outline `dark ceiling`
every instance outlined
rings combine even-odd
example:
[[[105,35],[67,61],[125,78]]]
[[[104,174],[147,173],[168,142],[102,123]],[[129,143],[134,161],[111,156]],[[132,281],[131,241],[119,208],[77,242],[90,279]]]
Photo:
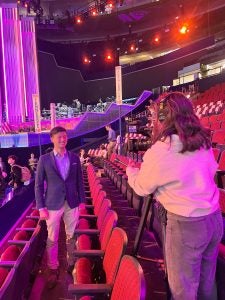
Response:
[[[51,25],[46,22],[43,24],[39,24],[37,28],[38,36],[39,39],[55,42],[76,42],[96,40],[104,40],[110,37],[125,35],[132,31],[132,33],[143,32],[149,30],[154,30],[165,29],[169,26],[179,22],[198,18],[202,15],[212,11],[220,9],[225,12],[225,0],[192,0],[188,1],[170,0],[161,0],[157,2],[148,3],[144,5],[134,6],[129,6],[129,9],[125,10],[126,5],[122,11],[117,10],[109,15],[105,15],[93,17],[85,15],[82,24],[77,25],[75,21],[76,12],[64,13],[67,11],[68,5],[76,5],[77,8],[82,7],[88,1],[64,1],[59,1],[43,0],[42,5],[48,3],[52,10],[51,12],[54,16],[50,17],[55,20]],[[211,18],[210,25],[218,21]],[[56,11],[61,12],[61,16],[55,16]],[[140,0],[138,4],[142,4]],[[198,24],[193,25],[198,27]]]

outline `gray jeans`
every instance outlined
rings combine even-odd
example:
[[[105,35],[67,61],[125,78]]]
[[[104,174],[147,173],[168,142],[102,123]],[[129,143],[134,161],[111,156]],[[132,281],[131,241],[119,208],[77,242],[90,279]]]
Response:
[[[166,242],[165,245],[167,269],[169,284],[172,295],[172,299],[177,300],[212,300],[217,299],[217,292],[215,282],[215,275],[218,252],[218,246],[221,240],[223,232],[223,225],[221,213],[219,210],[209,215],[200,217],[183,217],[167,212]]]

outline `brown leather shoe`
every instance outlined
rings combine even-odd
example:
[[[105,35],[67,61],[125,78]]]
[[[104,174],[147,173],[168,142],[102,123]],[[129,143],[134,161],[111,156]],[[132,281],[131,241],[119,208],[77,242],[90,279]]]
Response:
[[[49,272],[47,284],[47,287],[50,289],[54,288],[56,286],[59,274],[59,273],[58,269],[50,269]]]

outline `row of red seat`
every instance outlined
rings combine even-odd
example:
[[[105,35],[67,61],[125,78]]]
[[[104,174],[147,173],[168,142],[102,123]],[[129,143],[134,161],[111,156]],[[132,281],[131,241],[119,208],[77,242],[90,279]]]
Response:
[[[96,174],[94,167],[90,164],[87,168],[87,179],[84,178],[88,196],[87,198],[90,202],[81,213],[79,224],[74,233],[78,235],[77,242],[77,250],[74,251],[74,255],[79,258],[76,262],[73,273],[74,279],[74,284],[69,286],[69,291],[74,295],[90,295],[80,298],[84,300],[92,299],[91,296],[97,294],[111,294],[110,299],[118,300],[127,299],[137,300],[145,298],[145,284],[142,269],[136,260],[129,256],[123,256],[127,243],[127,237],[125,232],[120,228],[116,227],[118,217],[115,211],[111,210],[111,201],[106,198],[106,194]],[[135,288],[131,290],[127,288],[131,283]],[[100,275],[105,274],[105,279]],[[97,285],[93,283],[97,281]]]
[[[20,299],[24,289],[28,286],[29,282],[30,271],[26,269],[23,273],[24,278],[23,282],[20,287],[20,292],[18,292],[18,287],[15,286],[15,282],[18,282],[18,278],[21,278],[21,268],[24,269],[23,265],[24,263],[32,268],[35,260],[34,258],[37,253],[35,253],[36,249],[36,245],[39,241],[40,235],[41,237],[42,227],[39,223],[39,210],[34,209],[29,216],[27,216],[25,220],[23,220],[20,227],[16,229],[14,233],[10,237],[7,243],[3,246],[1,250],[0,261],[0,299]]]

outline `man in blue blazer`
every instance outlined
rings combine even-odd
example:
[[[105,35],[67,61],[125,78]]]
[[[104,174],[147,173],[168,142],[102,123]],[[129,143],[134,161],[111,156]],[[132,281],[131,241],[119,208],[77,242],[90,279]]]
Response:
[[[74,263],[73,252],[75,246],[74,231],[79,218],[79,211],[78,206],[85,201],[85,197],[81,165],[80,162],[79,157],[75,154],[66,150],[67,140],[68,140],[65,128],[57,126],[50,131],[51,140],[54,146],[53,151],[41,156],[38,163],[36,176],[35,179],[35,194],[37,207],[40,213],[40,219],[46,220],[48,235],[47,243],[46,247],[47,253],[49,272],[48,283],[48,287],[52,288],[56,285],[58,277],[58,268],[59,264],[58,259],[58,240],[61,217],[64,221],[67,239],[67,247],[68,271],[72,271]]]

